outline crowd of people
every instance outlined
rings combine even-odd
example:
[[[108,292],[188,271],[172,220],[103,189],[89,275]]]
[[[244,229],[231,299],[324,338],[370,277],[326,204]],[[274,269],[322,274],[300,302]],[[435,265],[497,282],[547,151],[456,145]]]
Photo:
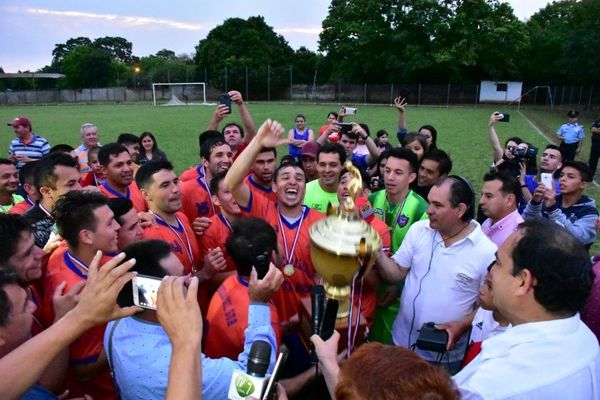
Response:
[[[395,99],[398,147],[383,128],[373,135],[368,125],[349,121],[353,108],[330,113],[320,129],[311,130],[304,115],[298,114],[287,133],[280,122],[267,119],[258,129],[239,91],[228,92],[243,124],[224,121],[232,111],[225,105],[217,106],[206,130],[199,135],[199,162],[179,175],[151,132],[120,134],[114,142],[100,144],[98,127],[89,122],[80,126],[81,143],[53,145],[33,131],[30,119],[20,116],[7,123],[15,130],[8,157],[0,161],[0,390],[3,398],[42,399],[90,398],[99,399],[226,399],[234,370],[247,370],[252,344],[262,340],[272,349],[268,371],[273,372],[279,348],[289,348],[289,357],[278,379],[276,398],[395,399],[600,399],[600,259],[588,253],[600,230],[599,215],[594,201],[583,193],[593,178],[600,150],[600,119],[592,127],[592,152],[588,164],[577,160],[584,134],[573,109],[557,132],[558,144],[547,144],[537,157],[537,147],[514,136],[506,139],[503,147],[496,130],[504,115],[494,112],[488,122],[492,167],[483,173],[481,194],[476,193],[468,179],[452,174],[453,160],[438,144],[438,132],[432,124],[409,131],[406,121],[408,106],[404,98]],[[355,189],[347,162],[359,169],[362,181],[355,200],[358,216],[378,234],[382,245],[369,272],[352,281],[351,302],[364,321],[364,333],[342,346],[337,331],[325,341],[319,336],[305,337],[306,305],[314,286],[322,283],[311,258],[310,228],[334,208],[343,207]],[[157,292],[148,293],[136,283],[143,277],[162,281]],[[426,346],[425,332],[444,338],[441,347]]]

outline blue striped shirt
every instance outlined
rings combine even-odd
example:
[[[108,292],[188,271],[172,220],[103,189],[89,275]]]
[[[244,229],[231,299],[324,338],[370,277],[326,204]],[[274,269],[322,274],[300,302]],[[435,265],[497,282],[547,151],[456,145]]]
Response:
[[[9,149],[9,153],[13,155],[22,155],[36,160],[41,158],[49,153],[50,149],[50,145],[46,139],[34,133],[33,134],[30,144],[26,144],[22,142],[21,138],[16,138],[12,140]],[[18,169],[22,168],[25,163],[21,161],[17,161],[17,167]]]

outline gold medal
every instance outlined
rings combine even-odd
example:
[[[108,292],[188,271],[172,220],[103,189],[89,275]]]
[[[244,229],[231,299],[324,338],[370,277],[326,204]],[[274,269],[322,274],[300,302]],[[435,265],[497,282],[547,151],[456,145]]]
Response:
[[[284,267],[283,272],[284,272],[286,276],[291,276],[294,274],[295,270],[293,265],[291,264],[286,264]]]

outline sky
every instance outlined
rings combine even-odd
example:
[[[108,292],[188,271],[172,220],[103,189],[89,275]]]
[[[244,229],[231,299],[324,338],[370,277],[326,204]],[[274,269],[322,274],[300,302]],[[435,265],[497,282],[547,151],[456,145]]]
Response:
[[[34,71],[50,63],[55,44],[64,43],[71,38],[83,36],[93,39],[106,36],[121,36],[133,43],[133,54],[140,57],[153,54],[162,49],[172,50],[177,54],[191,54],[200,40],[206,37],[209,31],[228,18],[237,17],[245,19],[255,15],[263,15],[268,25],[272,26],[277,33],[282,34],[294,50],[303,45],[316,52],[318,46],[318,39],[322,20],[326,17],[330,1],[326,0],[227,0],[222,3],[213,1],[198,0],[0,0],[0,65],[5,72]],[[549,2],[545,0],[509,0],[518,18],[525,20]]]

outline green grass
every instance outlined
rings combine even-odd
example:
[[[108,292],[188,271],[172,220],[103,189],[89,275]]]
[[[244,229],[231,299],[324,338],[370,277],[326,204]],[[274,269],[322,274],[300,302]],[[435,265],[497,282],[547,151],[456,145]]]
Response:
[[[128,132],[139,134],[146,130],[154,133],[160,146],[167,154],[179,172],[198,162],[198,134],[205,130],[214,109],[207,106],[183,107],[155,107],[145,104],[121,104],[117,105],[84,105],[16,106],[0,108],[0,121],[8,121],[19,115],[27,116],[32,122],[35,131],[48,139],[51,144],[66,143],[76,146],[79,142],[79,128],[83,122],[94,122],[99,128],[101,143],[114,141],[119,133]],[[423,124],[432,124],[438,131],[438,146],[449,153],[454,163],[453,173],[463,175],[473,183],[475,189],[479,192],[483,174],[488,170],[492,157],[487,137],[487,122],[490,114],[497,109],[511,114],[511,123],[496,125],[502,144],[506,138],[516,135],[542,149],[548,142],[527,121],[524,116],[531,120],[550,138],[554,139],[554,132],[565,119],[565,110],[553,111],[537,109],[522,110],[522,115],[514,108],[481,106],[477,107],[427,107],[409,108],[407,112],[408,130],[415,130]],[[303,103],[294,104],[274,103],[250,103],[248,107],[258,127],[266,118],[272,118],[282,122],[287,130],[291,128],[296,114],[301,113],[307,117],[307,125],[316,131],[325,122],[328,111],[339,109],[339,105],[330,104],[318,105]],[[359,112],[354,121],[368,123],[373,136],[378,129],[387,129],[395,143],[397,111],[389,106],[374,106],[358,105]],[[589,115],[580,119],[586,130],[586,141],[580,159],[586,162],[589,152],[589,129],[593,116]],[[4,124],[3,133],[0,137],[0,147],[7,148],[13,136],[12,128]],[[587,194],[598,201],[600,194],[598,187],[594,185],[587,189]],[[227,120],[241,122],[236,110]],[[279,156],[288,152],[283,145],[279,150]]]

